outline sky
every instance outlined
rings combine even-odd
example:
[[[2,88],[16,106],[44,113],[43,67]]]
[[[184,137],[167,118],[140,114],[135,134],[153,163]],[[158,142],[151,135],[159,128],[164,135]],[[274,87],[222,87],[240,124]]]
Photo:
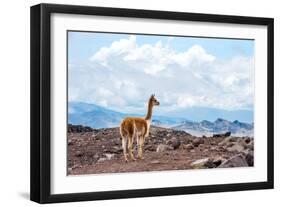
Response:
[[[210,108],[226,110],[253,110],[254,101],[254,40],[203,38],[170,36],[123,34],[84,32],[68,32],[68,93],[69,101],[76,101],[92,103],[118,111],[126,113],[142,113],[146,110],[147,100],[151,94],[155,94],[161,104],[156,113],[163,115],[181,111],[196,107]]]

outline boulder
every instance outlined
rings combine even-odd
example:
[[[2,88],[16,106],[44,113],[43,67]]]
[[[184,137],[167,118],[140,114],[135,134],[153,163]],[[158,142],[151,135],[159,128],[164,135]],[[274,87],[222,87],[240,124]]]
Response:
[[[191,163],[191,167],[195,169],[201,169],[208,168],[212,168],[216,167],[215,165],[210,158],[202,158],[204,159],[200,159],[195,161]]]
[[[162,163],[158,160],[153,160],[149,163],[154,164],[159,164]]]
[[[74,144],[72,140],[68,139],[70,140],[67,141],[68,145],[73,145]]]
[[[205,139],[201,138],[198,137],[194,139],[193,142],[192,141],[194,147],[198,147],[200,144],[204,144],[204,140]]]
[[[227,150],[231,152],[235,152],[235,151],[240,153],[244,151],[245,147],[244,149],[244,146],[239,143],[234,144],[232,147],[228,147]]]
[[[217,157],[213,159],[213,162],[217,168],[220,164],[221,166],[221,162],[222,163],[227,159],[225,159],[222,157]]]
[[[195,149],[194,148],[193,144],[186,144],[188,145],[184,145],[184,149],[189,150]]]
[[[168,150],[172,150],[173,148],[170,146],[163,144],[159,144],[156,149],[156,152],[163,152]]]
[[[246,144],[250,143],[251,141],[250,137],[245,137],[244,140]]]
[[[149,144],[145,146],[145,150],[148,151],[155,151],[156,149],[154,145]]]
[[[218,145],[220,146],[227,145],[227,144],[237,142],[238,138],[236,137],[226,137],[228,138],[224,138]]]
[[[249,166],[254,166],[254,156],[253,151],[249,151],[246,155],[246,157],[245,158]]]
[[[102,162],[113,159],[115,156],[115,154],[106,153],[105,152],[104,157],[99,158],[97,162],[100,163],[98,162]]]
[[[174,148],[172,149],[178,149],[180,147],[181,143],[179,139],[179,138],[174,137],[170,139],[169,139],[166,143],[171,146]]]
[[[111,151],[112,153],[119,154],[123,152],[123,148],[119,146],[114,146],[112,150]]]
[[[76,157],[80,157],[84,155],[84,153],[80,151],[77,151],[75,154]]]
[[[213,151],[217,150],[217,147],[213,146],[209,149]]]
[[[243,154],[238,154],[223,162],[218,166],[218,168],[222,168],[239,167],[245,167],[249,166],[246,160],[242,155]]]
[[[98,159],[99,157],[98,153],[97,155],[96,153],[93,157],[94,159]]]
[[[246,147],[251,150],[254,150],[254,141],[252,140],[248,143],[247,143]]]
[[[225,144],[227,148],[228,147],[232,147],[235,143],[233,142],[229,142]]]
[[[111,160],[115,155],[115,154],[106,153],[104,154],[107,159],[107,160]]]
[[[101,158],[99,158],[97,162],[99,162],[97,163],[103,162],[107,160],[107,158],[103,157]]]

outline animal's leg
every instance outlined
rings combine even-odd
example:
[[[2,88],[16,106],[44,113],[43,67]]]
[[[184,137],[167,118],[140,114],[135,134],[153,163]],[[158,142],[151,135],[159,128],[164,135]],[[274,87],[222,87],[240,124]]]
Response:
[[[137,133],[136,137],[137,143],[137,149],[139,146],[139,137],[140,137]]]
[[[138,153],[138,158],[141,159],[142,159],[143,146],[144,142],[144,136],[140,136],[139,138]]]
[[[127,154],[127,137],[122,137],[122,146],[123,150],[124,158],[126,162],[128,161]]]
[[[134,136],[133,135],[129,137],[128,142],[128,147],[130,156],[132,160],[135,160],[133,153],[133,148],[132,150],[133,144],[133,138]]]

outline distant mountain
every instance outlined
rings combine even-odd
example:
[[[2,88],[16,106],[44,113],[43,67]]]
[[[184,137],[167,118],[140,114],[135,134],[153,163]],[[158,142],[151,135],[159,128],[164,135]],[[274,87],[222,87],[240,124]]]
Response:
[[[165,112],[164,116],[175,117],[188,117],[188,119],[194,121],[199,122],[203,120],[215,121],[218,118],[222,118],[228,120],[233,120],[231,121],[238,120],[244,122],[250,123],[253,122],[253,111],[251,110],[227,110],[214,108],[202,107],[189,107],[186,109],[179,109],[169,112]]]
[[[219,118],[213,122],[205,120],[199,122],[191,121],[187,119],[183,118],[163,116],[156,116],[154,115],[152,119],[152,125],[169,128],[172,128],[178,130],[183,130],[189,133],[197,136],[208,135],[212,135],[218,133],[223,133],[229,131],[234,135],[239,136],[253,136],[253,124],[244,123],[237,120],[232,122],[224,119]],[[89,126],[96,129],[103,128],[117,127],[120,123],[125,117],[130,116],[144,117],[144,115],[136,114],[127,114],[111,110],[104,107],[98,106],[94,104],[90,104],[81,102],[69,102],[68,107],[68,122],[69,124]]]
[[[185,121],[187,121],[187,119],[175,117],[156,116],[153,116],[152,119],[152,125],[163,127],[172,128],[170,127],[176,126]]]
[[[90,104],[79,102],[69,102],[68,109],[68,123],[78,125],[82,125],[89,126],[93,128],[101,128],[116,127],[126,115],[122,113],[107,109],[103,107],[95,105],[96,104]]]
[[[92,104],[85,103],[81,102],[69,102],[68,109],[68,121],[70,124],[81,125],[89,126],[93,128],[98,128],[117,127],[124,118],[128,116],[144,117],[144,115],[136,114],[127,114],[107,109],[103,107]],[[168,127],[175,126],[187,119],[181,118],[173,118],[162,116],[153,116],[152,124],[157,126]]]
[[[200,122],[196,122],[186,121],[176,126],[172,127],[173,129],[182,130],[194,135],[199,136],[205,135],[208,136],[215,134],[223,133],[227,132],[231,132],[232,135],[239,136],[248,136],[252,137],[253,135],[253,131],[254,127],[253,124],[246,123],[240,122],[237,120],[233,121],[233,122],[219,118],[213,122],[208,121],[204,120]]]

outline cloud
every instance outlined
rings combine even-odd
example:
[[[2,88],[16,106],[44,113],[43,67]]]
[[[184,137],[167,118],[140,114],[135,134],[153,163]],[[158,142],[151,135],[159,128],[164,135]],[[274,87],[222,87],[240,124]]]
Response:
[[[138,44],[136,36],[132,35],[127,38],[112,42],[111,45],[102,47],[85,62],[75,63],[71,62],[71,66],[69,72],[69,96],[71,100],[76,100],[96,103],[117,110],[127,112],[141,112],[145,110],[146,106],[146,101],[150,94],[155,93],[161,104],[161,110],[165,111],[181,108],[186,108],[194,106],[211,107],[225,109],[243,109],[252,107],[253,103],[254,83],[254,62],[252,57],[237,56],[230,59],[224,60],[220,59],[209,53],[201,45],[194,45],[181,52],[173,49],[173,38],[167,38],[166,45],[161,41],[151,44]]]

